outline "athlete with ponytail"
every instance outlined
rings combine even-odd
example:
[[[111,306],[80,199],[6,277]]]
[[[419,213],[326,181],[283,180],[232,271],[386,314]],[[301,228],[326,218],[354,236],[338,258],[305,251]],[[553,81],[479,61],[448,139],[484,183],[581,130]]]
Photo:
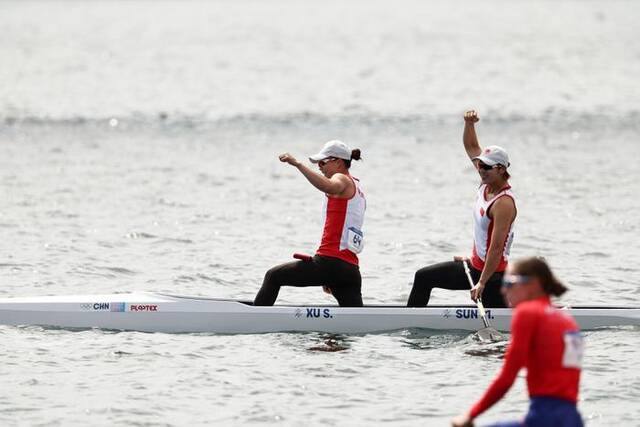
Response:
[[[537,427],[559,426],[566,427],[582,427],[583,422],[576,406],[578,396],[583,350],[583,338],[574,319],[564,310],[555,308],[551,303],[551,296],[558,297],[568,290],[553,274],[544,260],[539,258],[527,258],[509,265],[502,287],[502,293],[509,305],[514,308],[511,323],[511,338],[501,371],[482,397],[466,413],[455,418],[452,422],[453,427],[473,427],[473,420],[502,398],[514,382],[520,369],[527,368],[527,387],[531,401],[528,413],[522,421],[494,423],[493,427],[514,427],[518,426]]]
[[[293,255],[300,260],[279,265],[270,269],[266,274],[261,288],[255,298],[254,304],[262,306],[275,304],[281,286],[323,286],[326,292],[331,293],[337,300],[340,306],[355,307],[362,306],[361,281],[357,254],[363,249],[363,237],[362,228],[366,205],[366,201],[357,178],[351,176],[349,170],[352,160],[360,160],[360,149],[351,150],[344,142],[334,140],[326,143],[319,153],[308,158],[313,163],[318,164],[321,174],[309,168],[287,152],[279,156],[280,161],[295,166],[311,184],[325,194],[323,207],[324,227],[321,242],[314,256]]]

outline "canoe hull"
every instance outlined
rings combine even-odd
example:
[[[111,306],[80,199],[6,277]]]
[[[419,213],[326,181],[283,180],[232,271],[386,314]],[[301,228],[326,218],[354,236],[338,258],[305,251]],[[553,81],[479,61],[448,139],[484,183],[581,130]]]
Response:
[[[357,308],[330,306],[289,306],[257,307],[244,302],[231,300],[185,297],[151,293],[120,294],[55,297],[11,298],[0,299],[0,325],[34,325],[70,329],[102,329],[149,332],[242,334],[283,332],[371,333],[418,328],[439,331],[473,331],[483,327],[475,306],[432,306],[424,308],[410,308],[398,306],[368,306]],[[567,309],[576,319],[583,330],[624,325],[640,325],[640,308],[576,308]],[[501,331],[509,332],[511,316],[511,309],[488,309],[488,315],[492,326]]]

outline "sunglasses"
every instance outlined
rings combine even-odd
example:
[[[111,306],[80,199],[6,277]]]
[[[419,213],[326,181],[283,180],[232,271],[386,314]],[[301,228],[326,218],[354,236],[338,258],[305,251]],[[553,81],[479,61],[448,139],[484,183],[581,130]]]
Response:
[[[318,164],[323,167],[330,162],[331,162],[337,159],[335,158],[332,157],[322,160],[319,161]]]
[[[478,162],[478,168],[486,171],[490,170],[499,166],[500,165],[488,165],[482,162]]]
[[[531,279],[531,277],[530,276],[522,275],[505,275],[503,278],[502,287],[506,289],[510,289],[512,287],[517,284],[524,284],[528,283]]]

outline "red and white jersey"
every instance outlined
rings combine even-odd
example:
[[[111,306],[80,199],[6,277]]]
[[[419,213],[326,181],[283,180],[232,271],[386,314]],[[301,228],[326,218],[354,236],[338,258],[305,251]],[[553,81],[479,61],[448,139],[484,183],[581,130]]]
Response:
[[[511,197],[515,203],[515,196],[511,190],[511,186],[506,186],[492,198],[487,201],[486,196],[488,188],[486,184],[479,186],[476,202],[473,213],[474,223],[474,242],[471,263],[474,268],[481,271],[483,270],[487,253],[491,243],[494,221],[487,214],[495,201],[502,197]],[[507,266],[510,249],[513,239],[514,233],[514,226],[512,222],[506,239],[502,244],[503,246],[502,257],[498,266],[495,272],[500,272],[505,270]]]
[[[324,222],[324,226],[322,238],[320,245],[316,253],[318,255],[332,257],[341,259],[352,264],[358,265],[358,256],[348,248],[349,229],[356,230],[360,234],[363,225],[366,206],[366,200],[358,179],[350,176],[355,186],[355,194],[350,198],[338,198],[326,195],[323,208]]]

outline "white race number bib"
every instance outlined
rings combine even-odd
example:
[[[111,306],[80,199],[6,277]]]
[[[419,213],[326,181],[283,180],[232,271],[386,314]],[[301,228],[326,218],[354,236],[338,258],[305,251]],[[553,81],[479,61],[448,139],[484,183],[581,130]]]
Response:
[[[584,339],[581,333],[577,331],[573,331],[571,332],[565,332],[564,337],[564,351],[563,355],[562,366],[566,368],[572,368],[581,369],[582,361],[584,350]]]
[[[364,244],[364,237],[362,232],[354,227],[350,227],[348,230],[347,241],[347,246],[350,251],[357,254],[363,250]]]

